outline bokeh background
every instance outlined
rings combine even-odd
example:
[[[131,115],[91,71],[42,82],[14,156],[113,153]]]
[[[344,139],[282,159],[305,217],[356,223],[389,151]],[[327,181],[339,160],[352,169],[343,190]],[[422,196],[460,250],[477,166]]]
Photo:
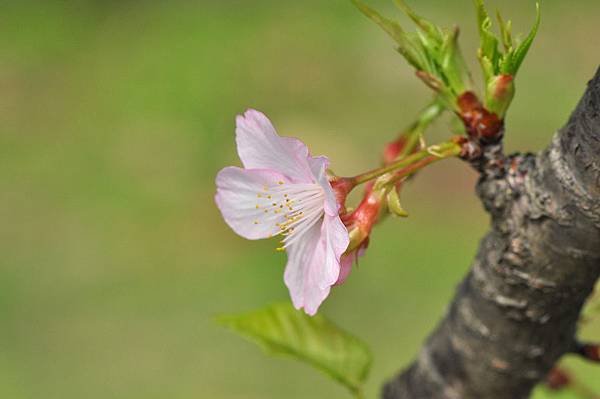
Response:
[[[380,150],[432,96],[393,49],[392,41],[344,0],[96,1],[23,1],[0,2],[0,397],[13,399],[118,398],[295,398],[348,397],[345,391],[308,367],[289,360],[268,358],[257,348],[214,324],[216,314],[246,311],[289,297],[281,280],[286,256],[274,251],[275,242],[248,242],[234,235],[221,220],[213,201],[215,173],[222,167],[238,163],[234,143],[234,116],[250,106],[268,113],[281,134],[300,136],[316,154],[327,153],[337,174],[350,175],[378,164]],[[411,216],[406,220],[389,219],[376,229],[368,253],[343,287],[336,288],[321,310],[340,325],[364,339],[373,349],[375,361],[367,388],[368,397],[375,398],[383,381],[409,362],[444,311],[456,284],[466,271],[488,221],[473,193],[475,174],[459,161],[449,161],[430,167],[405,189],[403,201]],[[542,24],[536,41],[518,77],[518,93],[508,117],[506,144],[510,150],[538,151],[567,118],[600,61],[599,31],[600,3],[593,0],[544,0]],[[476,28],[470,0],[412,0],[419,12],[447,26],[461,25],[464,50],[475,70]],[[527,32],[534,18],[533,0],[490,1],[515,20],[515,31]],[[598,370],[572,359],[568,364],[600,391]],[[431,132],[430,142],[448,137],[448,122],[439,122]],[[387,0],[374,0],[370,4],[405,21]],[[599,338],[600,326],[591,326],[584,333]]]

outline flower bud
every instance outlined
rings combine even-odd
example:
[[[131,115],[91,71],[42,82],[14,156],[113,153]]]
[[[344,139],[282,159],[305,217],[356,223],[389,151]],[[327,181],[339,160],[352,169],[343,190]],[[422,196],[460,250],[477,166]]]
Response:
[[[503,118],[515,94],[515,88],[513,76],[506,74],[501,74],[491,78],[487,86],[486,93],[486,108],[500,117]]]
[[[407,143],[407,138],[403,135],[396,140],[387,144],[384,149],[383,158],[384,164],[389,164],[395,161],[404,149]]]
[[[355,210],[341,219],[348,229],[350,239],[350,243],[346,251],[348,253],[360,247],[368,238],[373,226],[378,220],[382,204],[385,199],[385,194],[384,190],[373,190],[373,184],[369,184],[366,189],[365,195],[363,199]]]

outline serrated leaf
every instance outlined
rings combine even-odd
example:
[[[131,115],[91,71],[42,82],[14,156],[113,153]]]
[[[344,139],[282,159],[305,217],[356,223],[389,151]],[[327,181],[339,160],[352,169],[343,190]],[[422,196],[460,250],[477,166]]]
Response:
[[[462,57],[459,47],[458,40],[459,31],[456,27],[452,32],[445,37],[442,45],[441,54],[441,68],[449,86],[457,95],[465,91],[464,81],[465,77],[464,75],[467,68]]]
[[[488,57],[484,56],[481,55],[481,49],[478,54],[479,56],[480,63],[484,76],[485,82],[487,82],[491,80],[493,76],[495,76],[495,69],[492,62]]]
[[[505,23],[499,11],[497,11],[497,19],[500,27],[501,33],[501,39],[506,53],[512,51],[513,44],[512,37],[512,22],[509,20]]]
[[[538,1],[536,4],[536,19],[533,27],[528,35],[524,40],[524,41],[517,46],[511,56],[510,70],[503,71],[503,73],[509,73],[515,75],[522,63],[530,48],[532,43],[536,36],[538,31],[541,19],[540,7],[540,3]]]
[[[498,71],[499,56],[500,56],[498,49],[498,40],[491,30],[492,22],[485,8],[483,0],[474,0],[477,11],[477,17],[480,36],[480,60],[485,57],[489,61],[487,61],[492,68],[493,72],[492,75],[495,75]],[[489,78],[486,71],[486,79]]]
[[[413,67],[420,70],[424,69],[424,56],[417,45],[415,44],[414,39],[411,39],[397,22],[391,20],[383,16],[375,10],[359,0],[352,0],[356,7],[366,16],[381,27],[398,45],[398,50]]]
[[[399,45],[398,50],[404,57],[417,71],[417,75],[430,87],[437,91],[448,109],[456,109],[456,96],[467,89],[468,70],[457,42],[458,30],[447,31],[415,13],[403,0],[395,0],[396,5],[411,18],[418,28],[416,32],[406,33],[398,23],[384,17],[360,0],[352,0],[359,10],[385,30]]]
[[[220,324],[256,343],[271,354],[289,356],[309,364],[342,384],[355,394],[359,393],[371,367],[372,357],[367,346],[362,341],[339,328],[320,314],[311,317],[302,312],[295,309],[288,303],[279,303],[246,314],[222,316],[217,319]]]
[[[413,20],[416,25],[426,33],[428,37],[439,45],[443,40],[444,33],[437,26],[426,19],[422,17],[417,14],[406,4],[404,0],[394,0],[394,1],[398,8],[404,12],[407,16]]]

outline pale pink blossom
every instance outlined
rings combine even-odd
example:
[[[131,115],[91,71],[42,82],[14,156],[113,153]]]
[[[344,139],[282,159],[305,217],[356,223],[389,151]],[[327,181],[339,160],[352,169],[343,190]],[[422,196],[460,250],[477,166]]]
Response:
[[[227,224],[239,235],[248,239],[261,239],[279,235],[283,237],[280,249],[287,252],[288,259],[283,279],[289,290],[294,306],[310,315],[314,315],[340,276],[340,260],[349,243],[349,234],[338,213],[339,207],[327,176],[328,161],[327,157],[312,157],[306,145],[297,139],[279,136],[266,116],[255,110],[249,110],[236,118],[236,138],[238,154],[245,168],[227,167],[221,170],[216,178],[217,192],[215,200]]]

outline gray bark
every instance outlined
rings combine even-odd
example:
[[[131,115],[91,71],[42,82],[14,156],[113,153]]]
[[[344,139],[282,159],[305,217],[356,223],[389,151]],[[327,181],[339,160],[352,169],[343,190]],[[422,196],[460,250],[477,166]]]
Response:
[[[527,154],[503,155],[500,143],[484,145],[482,158],[473,164],[481,173],[476,192],[491,216],[491,229],[483,239],[470,271],[460,284],[445,316],[423,346],[416,360],[404,371],[384,386],[383,399],[483,399],[517,399],[529,397],[534,386],[542,380],[561,356],[573,350],[578,319],[583,305],[590,294],[600,273],[600,68],[567,124],[555,136],[548,148],[537,155]]]

